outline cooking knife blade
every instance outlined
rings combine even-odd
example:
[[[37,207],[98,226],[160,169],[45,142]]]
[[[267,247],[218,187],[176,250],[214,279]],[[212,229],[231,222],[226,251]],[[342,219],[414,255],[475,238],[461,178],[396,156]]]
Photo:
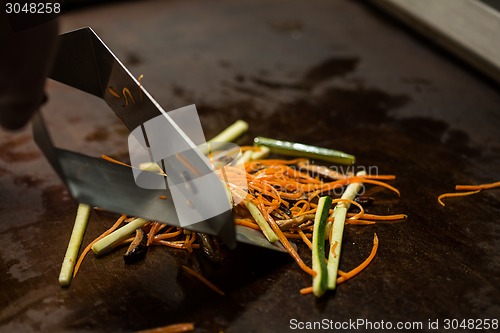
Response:
[[[91,28],[87,27],[63,34],[59,38],[59,47],[51,77],[55,80],[103,99],[131,132],[141,126],[146,142],[148,141],[144,123],[160,116],[170,137],[189,148],[188,158],[205,173],[210,167],[191,139],[161,107],[104,43]],[[55,147],[43,119],[42,115],[38,114],[33,121],[34,138],[49,161],[68,187],[71,193],[76,200],[118,213],[144,217],[177,226],[181,225],[172,200],[157,200],[161,196],[172,197],[168,186],[162,189],[145,189],[137,186],[131,170],[127,167],[107,162],[101,159],[62,149]],[[197,223],[182,226],[187,229],[219,236],[229,248],[235,247],[235,240],[280,251],[285,251],[281,244],[270,244],[263,235],[247,228],[234,228],[231,209]],[[211,189],[203,189],[209,193]],[[221,186],[219,190],[225,191]]]

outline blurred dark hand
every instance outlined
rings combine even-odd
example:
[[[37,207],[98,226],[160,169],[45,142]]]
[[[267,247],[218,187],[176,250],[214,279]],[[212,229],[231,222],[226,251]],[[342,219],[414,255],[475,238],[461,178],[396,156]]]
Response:
[[[14,31],[6,14],[0,13],[0,44],[2,48],[0,55],[0,124],[3,128],[12,130],[19,129],[28,123],[31,117],[45,100],[44,85],[51,66],[51,60],[55,51],[56,38],[58,34],[58,23],[56,19],[27,28]]]

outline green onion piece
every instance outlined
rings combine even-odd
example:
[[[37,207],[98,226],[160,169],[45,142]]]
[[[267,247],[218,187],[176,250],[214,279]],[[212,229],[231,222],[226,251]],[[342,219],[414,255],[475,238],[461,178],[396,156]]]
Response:
[[[237,161],[237,165],[242,165],[247,162],[248,162],[253,159],[252,158],[253,153],[251,150],[247,150],[239,157]]]
[[[59,277],[59,282],[61,286],[69,286],[73,273],[74,268],[86,228],[91,209],[90,205],[84,204],[79,204],[75,221],[74,225],[68,246],[62,265]]]
[[[325,236],[324,236],[327,220],[332,202],[332,198],[328,196],[324,196],[319,199],[317,209],[315,216],[313,233],[312,244],[312,269],[317,273],[313,278],[312,286],[314,295],[318,297],[322,296],[327,289],[328,283],[328,274],[325,253]]]
[[[242,120],[237,120],[237,121],[228,127],[213,138],[207,142],[231,142],[233,141],[247,131],[249,126],[248,123]]]
[[[254,145],[261,146],[266,146],[270,148],[272,152],[285,155],[318,159],[335,163],[346,164],[355,164],[355,156],[336,150],[304,144],[261,137],[256,137],[254,140]]]
[[[124,240],[128,237],[135,232],[135,230],[143,226],[148,220],[141,218],[137,218],[103,238],[95,243],[92,247],[92,251],[97,255],[101,254],[108,250],[112,249],[115,245]]]
[[[270,154],[270,148],[265,146],[260,146],[259,149],[261,150],[252,152],[251,160],[257,160],[265,158]]]
[[[246,200],[244,201],[245,205],[259,226],[265,236],[268,240],[269,242],[274,243],[280,239],[278,237],[269,225],[260,211],[252,202]]]
[[[328,269],[328,289],[332,290],[336,288],[336,284],[341,251],[341,247],[345,222],[347,211],[351,204],[347,202],[339,202],[334,209],[333,214],[333,224],[330,236],[330,248],[327,267]],[[353,183],[348,185],[341,198],[346,199],[353,200],[356,196],[362,186],[362,183]],[[356,174],[358,176],[362,176],[366,175],[366,171],[361,171]]]
[[[231,142],[235,140],[240,136],[247,131],[249,127],[248,123],[243,120],[238,120],[232,124],[225,129],[217,135],[211,139],[207,141],[207,143],[199,146],[198,148],[202,154],[207,155],[211,150],[210,143],[216,143]]]

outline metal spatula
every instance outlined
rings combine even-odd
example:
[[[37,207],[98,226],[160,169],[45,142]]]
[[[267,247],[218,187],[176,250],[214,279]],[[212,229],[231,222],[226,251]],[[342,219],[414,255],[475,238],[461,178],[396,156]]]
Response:
[[[58,148],[53,143],[40,113],[34,117],[33,126],[35,140],[55,170],[68,187],[73,197],[80,202],[118,213],[141,217],[220,237],[228,247],[235,248],[236,240],[250,244],[277,250],[285,251],[280,244],[271,244],[260,232],[239,226],[234,226],[231,209],[226,190],[215,174],[204,154],[198,148],[204,139],[200,133],[199,121],[187,122],[183,115],[197,113],[194,105],[166,113],[161,107],[94,32],[91,28],[82,28],[59,36],[59,46],[51,76],[55,80],[103,99],[131,132],[129,147],[133,141],[151,161],[158,164],[167,175],[150,172],[141,174],[147,176],[147,186],[139,186],[138,177],[130,168],[101,159]],[[158,200],[162,195],[170,199],[173,195],[179,200]]]

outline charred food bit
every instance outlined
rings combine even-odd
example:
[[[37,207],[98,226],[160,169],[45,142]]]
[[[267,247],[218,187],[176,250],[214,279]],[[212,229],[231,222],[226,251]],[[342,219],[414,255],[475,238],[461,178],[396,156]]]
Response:
[[[216,263],[220,263],[225,260],[228,256],[228,251],[220,239],[214,236],[209,235],[201,233],[197,233],[201,240],[201,248],[203,249],[203,253],[212,261]]]
[[[144,259],[148,249],[147,244],[147,235],[143,230],[139,228],[140,229],[136,229],[136,233],[134,239],[130,245],[124,255],[124,260],[126,264],[132,264]]]
[[[375,199],[372,197],[360,196],[362,197],[357,197],[353,200],[358,203],[364,207],[370,206],[374,201]]]

